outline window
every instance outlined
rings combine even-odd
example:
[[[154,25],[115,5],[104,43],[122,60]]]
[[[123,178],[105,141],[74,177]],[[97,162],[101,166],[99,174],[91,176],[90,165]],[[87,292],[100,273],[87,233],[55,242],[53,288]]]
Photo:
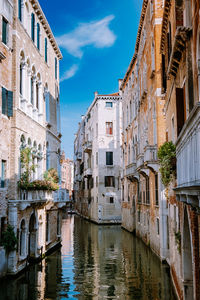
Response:
[[[146,204],[150,204],[150,197],[149,182],[149,177],[146,177]]]
[[[34,100],[34,90],[33,83],[34,85],[33,81],[33,77],[31,77],[31,103],[33,106]]]
[[[46,216],[46,241],[47,243],[50,239],[50,233],[49,218],[49,213],[47,213]]]
[[[1,165],[1,188],[4,188],[6,184],[5,185],[6,179],[6,161],[4,160],[2,160]]]
[[[140,223],[141,219],[140,209],[139,211],[138,209],[138,223]]]
[[[115,177],[113,176],[105,176],[105,187],[114,187],[115,185]]]
[[[165,55],[162,54],[162,92],[165,93],[167,85],[166,71],[165,68]]]
[[[22,20],[22,0],[18,0],[18,17],[21,22]]]
[[[46,64],[48,60],[47,51],[47,38],[45,38],[45,60]]]
[[[98,187],[98,176],[96,176],[96,187]]]
[[[23,81],[22,72],[23,72],[22,68],[22,64],[20,64],[20,95],[22,95],[23,87],[22,85],[24,84],[22,83]]]
[[[35,40],[35,16],[32,12],[31,17],[31,36],[33,43]]]
[[[57,79],[57,58],[55,58],[55,79]]]
[[[20,247],[19,252],[21,257],[22,255],[22,257],[26,255],[25,250],[26,252],[26,232],[25,221],[23,220],[21,221],[20,230]]]
[[[45,92],[45,96],[46,110],[46,122],[48,122],[49,124],[50,120],[50,104],[49,106],[50,98],[49,100],[50,96],[48,91]]]
[[[40,26],[38,22],[37,24],[37,47],[39,51],[40,49]]]
[[[112,108],[113,107],[113,103],[111,102],[106,102],[106,107],[108,108]]]
[[[106,152],[106,165],[113,165],[113,152]]]
[[[96,165],[98,165],[98,152],[96,152]]]
[[[158,192],[158,174],[155,174],[155,205],[159,206],[157,205],[159,205]]]
[[[114,203],[114,197],[110,197],[110,203]]]
[[[111,122],[106,122],[106,134],[108,135],[112,135],[113,133],[113,123]]]
[[[9,91],[2,87],[2,114],[9,116],[7,117],[12,117],[13,115],[13,92],[11,91]]]
[[[40,84],[36,83],[36,107],[38,110],[39,106],[39,85]]]
[[[160,232],[159,227],[159,218],[156,219],[157,225],[156,223],[157,227],[157,234],[159,235]]]
[[[8,24],[7,19],[6,21],[3,17],[2,20],[2,42],[5,44],[9,43],[8,42]]]
[[[176,88],[176,102],[177,120],[177,136],[179,135],[181,131],[185,121],[186,117],[186,108],[185,93],[184,88]]]

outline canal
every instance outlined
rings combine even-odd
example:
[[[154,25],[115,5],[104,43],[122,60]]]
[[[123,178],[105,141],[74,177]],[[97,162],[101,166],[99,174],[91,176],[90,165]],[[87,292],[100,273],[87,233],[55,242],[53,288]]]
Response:
[[[171,300],[175,299],[169,274],[169,270],[165,264],[161,264],[159,259],[138,239],[118,226],[99,226],[88,222],[75,215],[64,218],[62,225],[62,248],[49,256],[37,265],[31,266],[26,272],[14,279],[9,278],[0,282],[0,300],[7,300],[65,299],[84,299],[88,300],[97,299],[119,299],[123,300],[136,299],[167,299]]]

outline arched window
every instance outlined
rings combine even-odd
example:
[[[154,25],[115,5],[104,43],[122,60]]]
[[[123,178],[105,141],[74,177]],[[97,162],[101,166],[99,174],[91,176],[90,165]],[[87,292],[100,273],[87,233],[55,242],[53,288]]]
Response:
[[[130,100],[130,114],[129,112],[130,118],[130,124],[132,120],[132,102]]]
[[[28,138],[28,147],[31,148],[32,144],[31,140],[32,139]]]
[[[35,94],[34,90],[35,92],[34,86],[35,88],[35,68],[33,65],[31,75],[30,91],[31,93],[30,92],[31,96],[31,103],[34,107],[35,105],[35,101],[34,97],[35,99]]]
[[[20,256],[24,257],[25,255],[26,257],[26,232],[25,221],[24,218],[21,222],[20,227],[20,239],[19,252]]]
[[[20,59],[19,74],[19,90],[21,97],[24,96],[24,85],[25,87],[24,77],[25,73],[24,75],[25,67],[25,55],[23,51],[21,51],[20,55]]]
[[[42,148],[40,143],[38,146],[37,160],[37,164],[38,172],[37,171],[38,175],[38,179],[42,179]]]
[[[26,141],[24,136],[22,133],[20,141],[21,144],[20,147],[22,149],[26,147]]]
[[[130,144],[128,147],[128,164],[130,164]]]

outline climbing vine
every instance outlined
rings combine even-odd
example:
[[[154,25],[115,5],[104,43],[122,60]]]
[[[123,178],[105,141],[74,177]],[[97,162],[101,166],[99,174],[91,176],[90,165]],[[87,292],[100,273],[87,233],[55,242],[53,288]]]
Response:
[[[168,187],[171,181],[176,175],[176,148],[174,144],[170,141],[171,142],[166,142],[161,146],[160,147],[158,151],[158,156],[160,164],[160,169],[162,183],[163,183],[165,187]]]

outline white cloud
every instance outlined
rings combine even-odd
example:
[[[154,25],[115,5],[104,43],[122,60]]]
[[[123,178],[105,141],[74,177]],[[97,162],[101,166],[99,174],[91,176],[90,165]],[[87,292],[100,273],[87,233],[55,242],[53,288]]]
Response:
[[[87,23],[81,23],[71,32],[63,35],[57,38],[58,44],[62,47],[66,49],[70,54],[76,57],[81,58],[83,55],[83,48],[87,46],[91,45],[97,48],[109,47],[113,45],[116,39],[116,36],[113,31],[111,31],[109,27],[110,23],[114,18],[113,14],[108,16],[98,21],[94,21]]]
[[[74,76],[78,70],[79,68],[80,67],[76,64],[75,64],[71,66],[70,69],[67,70],[63,75],[60,80],[61,82],[70,78]]]

